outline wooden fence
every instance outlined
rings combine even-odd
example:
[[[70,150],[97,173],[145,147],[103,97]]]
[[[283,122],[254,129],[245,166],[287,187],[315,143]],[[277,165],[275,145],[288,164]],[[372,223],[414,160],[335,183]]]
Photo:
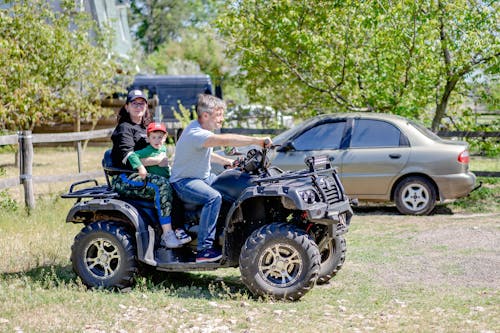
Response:
[[[19,169],[20,173],[18,178],[10,178],[0,180],[0,190],[22,184],[24,188],[24,193],[25,203],[28,209],[32,209],[35,205],[33,183],[45,183],[65,181],[78,181],[103,175],[103,171],[98,171],[82,173],[82,149],[81,142],[87,140],[110,137],[114,128],[84,132],[77,132],[54,134],[34,134],[30,131],[21,131],[14,135],[0,136],[0,145],[18,145]],[[33,156],[33,144],[42,143],[61,143],[64,142],[77,142],[76,148],[79,174],[56,175],[46,176],[32,176]]]
[[[114,129],[108,128],[94,131],[62,133],[54,134],[32,134],[31,131],[21,131],[13,135],[0,136],[0,146],[5,145],[18,145],[20,174],[18,178],[0,179],[0,190],[22,184],[24,188],[24,192],[25,202],[28,209],[33,208],[35,204],[33,188],[33,183],[43,183],[63,181],[77,181],[97,177],[103,174],[101,170],[83,173],[81,172],[82,154],[81,142],[87,140],[105,138],[110,137]],[[79,174],[58,175],[48,176],[32,176],[33,154],[33,144],[48,144],[61,143],[64,142],[76,142],[76,148]],[[233,133],[249,135],[260,134],[265,134],[274,135],[278,134],[283,130],[272,129],[222,128],[220,133]],[[455,131],[453,132],[439,132],[438,135],[442,137],[500,137],[500,132],[475,132]],[[500,172],[478,171],[473,171],[477,176],[500,177]]]

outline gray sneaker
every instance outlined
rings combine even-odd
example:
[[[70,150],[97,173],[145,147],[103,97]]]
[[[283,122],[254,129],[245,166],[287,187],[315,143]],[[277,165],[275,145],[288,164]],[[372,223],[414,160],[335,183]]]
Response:
[[[169,232],[163,234],[161,238],[161,242],[160,245],[167,248],[179,248],[183,245],[176,236],[174,232],[175,231],[167,231]]]

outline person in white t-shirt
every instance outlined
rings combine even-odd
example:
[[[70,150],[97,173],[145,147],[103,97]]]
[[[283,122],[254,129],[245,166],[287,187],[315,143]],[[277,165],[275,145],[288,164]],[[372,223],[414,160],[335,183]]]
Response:
[[[183,131],[177,143],[170,180],[173,187],[182,201],[193,204],[203,206],[200,218],[196,263],[219,261],[222,257],[221,251],[213,245],[216,231],[216,224],[222,201],[221,194],[210,186],[216,176],[211,173],[211,161],[223,165],[232,164],[232,160],[213,153],[213,147],[222,146],[234,146],[259,145],[263,147],[269,147],[272,143],[270,137],[255,137],[232,134],[215,134],[213,131],[222,127],[226,105],[224,101],[212,95],[199,94],[196,110],[198,119],[192,121]]]

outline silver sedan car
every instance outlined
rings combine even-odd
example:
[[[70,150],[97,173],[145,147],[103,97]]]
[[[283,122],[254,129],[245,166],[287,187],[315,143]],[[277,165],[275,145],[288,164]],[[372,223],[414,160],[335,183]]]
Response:
[[[438,200],[454,199],[466,196],[475,188],[476,176],[469,169],[469,160],[468,143],[460,141],[444,140],[417,123],[402,117],[388,114],[370,113],[341,113],[316,116],[280,134],[273,139],[273,143],[281,146],[269,153],[272,164],[284,170],[295,170],[304,169],[304,159],[312,155],[328,154],[332,164],[337,167],[343,184],[350,197],[365,201],[393,201],[401,214],[424,215],[432,212]]]

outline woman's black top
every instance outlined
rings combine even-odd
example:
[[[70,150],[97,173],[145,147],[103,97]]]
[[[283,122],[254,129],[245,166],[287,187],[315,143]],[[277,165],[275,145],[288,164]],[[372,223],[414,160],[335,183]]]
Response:
[[[111,137],[113,143],[112,156],[113,166],[121,168],[132,169],[132,168],[128,160],[129,155],[134,151],[145,148],[148,144],[146,140],[146,129],[141,125],[128,122],[122,122],[117,125]]]

